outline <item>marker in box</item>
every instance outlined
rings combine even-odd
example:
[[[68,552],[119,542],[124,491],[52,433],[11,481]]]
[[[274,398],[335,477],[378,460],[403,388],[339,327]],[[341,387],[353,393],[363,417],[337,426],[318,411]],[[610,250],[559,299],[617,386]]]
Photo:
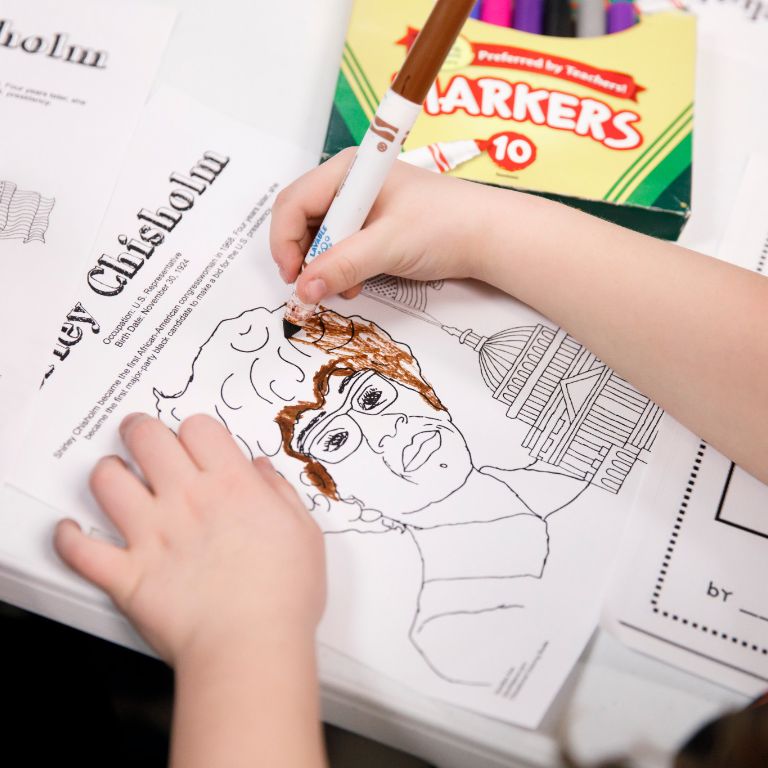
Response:
[[[629,0],[613,0],[608,7],[607,16],[607,32],[610,34],[622,31],[632,27],[636,22],[636,14],[634,4]]]
[[[576,15],[576,33],[578,37],[597,37],[605,34],[606,30],[606,19],[605,4],[604,0],[579,0]]]
[[[573,37],[575,30],[573,15],[571,9],[570,0],[546,0],[544,15],[544,27],[543,31],[545,35],[563,37]]]
[[[504,27],[510,27],[512,20],[512,0],[483,0],[481,18],[485,22]]]
[[[516,0],[514,6],[513,21],[512,26],[516,29],[520,31],[536,34],[541,34],[543,30],[544,8],[543,0]]]

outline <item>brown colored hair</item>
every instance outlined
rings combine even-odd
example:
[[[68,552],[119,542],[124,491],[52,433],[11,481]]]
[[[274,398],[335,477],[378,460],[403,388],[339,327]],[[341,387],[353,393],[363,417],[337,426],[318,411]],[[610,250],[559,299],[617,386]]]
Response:
[[[375,324],[358,317],[345,317],[330,310],[324,310],[311,318],[294,341],[316,347],[328,354],[329,359],[313,376],[314,400],[300,402],[283,408],[275,418],[280,428],[285,453],[305,463],[308,481],[327,497],[338,500],[338,493],[334,480],[320,462],[295,450],[291,445],[296,422],[300,414],[308,410],[319,410],[324,403],[332,376],[348,376],[354,373],[371,370],[416,390],[428,404],[437,410],[446,410],[430,385],[423,379],[418,364],[406,345],[397,343]]]

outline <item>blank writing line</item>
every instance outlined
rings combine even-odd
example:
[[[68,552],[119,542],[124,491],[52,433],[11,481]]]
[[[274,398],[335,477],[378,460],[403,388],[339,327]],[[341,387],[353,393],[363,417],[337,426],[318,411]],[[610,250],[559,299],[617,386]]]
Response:
[[[758,614],[742,608],[740,608],[739,611],[755,618],[768,622],[768,617],[764,616]]]

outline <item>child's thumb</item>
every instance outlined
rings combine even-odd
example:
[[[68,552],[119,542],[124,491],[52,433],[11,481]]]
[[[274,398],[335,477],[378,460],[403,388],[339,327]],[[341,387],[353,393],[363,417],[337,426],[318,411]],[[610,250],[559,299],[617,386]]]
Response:
[[[354,234],[335,245],[319,256],[304,268],[296,283],[296,289],[299,297],[303,302],[315,304],[326,297],[355,289],[370,277],[390,271],[391,256],[380,235],[377,226],[373,225]]]

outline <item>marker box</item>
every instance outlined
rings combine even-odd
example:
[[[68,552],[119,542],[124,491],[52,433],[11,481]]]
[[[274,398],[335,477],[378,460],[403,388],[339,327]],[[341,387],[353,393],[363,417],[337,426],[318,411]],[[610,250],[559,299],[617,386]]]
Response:
[[[404,144],[405,159],[470,180],[537,193],[656,237],[676,240],[690,214],[695,47],[695,19],[689,13],[673,11],[646,15],[631,29],[594,38],[564,38],[530,34],[469,19],[426,100],[424,109]],[[391,82],[432,5],[432,0],[356,0],[345,45],[323,156],[325,160],[346,146],[359,144],[381,98]]]

